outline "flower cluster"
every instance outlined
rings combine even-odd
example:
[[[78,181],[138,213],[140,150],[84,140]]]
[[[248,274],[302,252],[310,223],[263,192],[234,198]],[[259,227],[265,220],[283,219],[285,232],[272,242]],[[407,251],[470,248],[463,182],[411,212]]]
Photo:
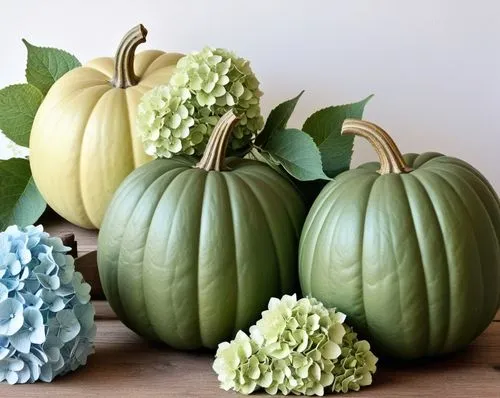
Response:
[[[249,62],[224,49],[216,49],[207,47],[201,51],[190,54],[180,59],[175,72],[168,85],[159,86],[144,95],[138,107],[137,128],[142,138],[146,153],[153,156],[169,158],[176,154],[200,155],[203,151],[214,127],[222,115],[232,109],[240,119],[233,132],[232,149],[237,150],[247,145],[252,138],[262,129],[264,123],[260,108],[260,98],[262,93],[259,89],[259,83],[250,67]]]
[[[60,238],[50,236],[44,231],[42,226],[29,226],[20,230],[17,226],[12,226],[0,233],[0,381],[6,381],[10,384],[32,382],[39,380],[50,382],[54,377],[71,371],[86,363],[87,356],[93,352],[93,342],[96,331],[93,306],[90,302],[90,286],[83,282],[81,273],[75,272],[73,256],[65,254],[71,249],[63,245]]]
[[[297,300],[296,296],[285,296],[280,300],[272,297],[267,310],[262,313],[262,317],[250,330],[250,336],[240,331],[230,343],[224,342],[219,345],[213,367],[217,374],[222,388],[226,390],[233,389],[244,394],[249,394],[260,388],[273,395],[279,392],[285,395],[292,393],[298,395],[317,395],[322,396],[327,388],[334,392],[356,390],[363,386],[371,384],[372,375],[376,370],[377,359],[370,350],[369,342],[357,340],[357,335],[344,323],[345,315],[332,309],[327,309],[314,298],[304,298]]]
[[[370,346],[368,342],[364,340],[360,341],[357,339],[357,335],[350,326],[345,325],[346,333],[343,339],[343,346],[339,362],[334,369],[335,381],[333,386],[334,392],[347,392],[350,390],[358,391],[360,387],[372,384],[372,375],[376,370],[377,357],[370,351]]]

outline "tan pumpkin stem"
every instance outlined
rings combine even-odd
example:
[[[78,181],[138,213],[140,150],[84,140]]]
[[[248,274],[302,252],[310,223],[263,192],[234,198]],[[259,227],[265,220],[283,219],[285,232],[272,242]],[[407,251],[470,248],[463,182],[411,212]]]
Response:
[[[136,85],[139,81],[139,79],[134,72],[134,64],[135,52],[138,45],[146,41],[147,29],[141,24],[139,24],[126,33],[119,46],[115,56],[115,66],[114,75],[111,82],[115,88],[125,88]]]
[[[370,122],[352,119],[346,119],[343,124],[341,134],[346,135],[351,134],[360,136],[368,140],[377,153],[380,163],[380,168],[378,172],[382,175],[384,174],[393,173],[398,174],[411,172],[413,169],[407,165],[400,151],[393,140],[388,133],[378,126]]]
[[[224,167],[225,154],[226,152],[228,143],[233,129],[239,120],[239,118],[230,110],[222,116],[214,128],[208,142],[202,158],[195,167],[209,171],[222,171],[227,168]]]

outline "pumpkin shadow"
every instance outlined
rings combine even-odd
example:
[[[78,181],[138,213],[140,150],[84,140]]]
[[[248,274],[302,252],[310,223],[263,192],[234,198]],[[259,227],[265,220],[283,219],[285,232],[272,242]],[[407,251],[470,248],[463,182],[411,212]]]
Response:
[[[460,351],[439,356],[431,357],[408,361],[395,359],[381,356],[377,366],[377,371],[374,377],[374,382],[370,389],[374,391],[378,388],[383,388],[387,386],[403,385],[408,386],[410,381],[414,385],[421,384],[429,384],[432,378],[439,379],[451,374],[463,372],[471,368],[471,363],[479,363],[484,364],[486,368],[490,366],[481,359],[483,355],[480,347],[473,343]],[[500,370],[500,364],[491,364],[491,367],[496,370]]]

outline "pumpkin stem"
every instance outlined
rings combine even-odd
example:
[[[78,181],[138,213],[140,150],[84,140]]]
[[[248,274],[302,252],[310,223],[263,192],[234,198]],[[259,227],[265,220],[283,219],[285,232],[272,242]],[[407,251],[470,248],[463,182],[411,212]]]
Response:
[[[240,119],[230,110],[222,116],[214,128],[208,142],[202,158],[196,165],[195,167],[209,171],[217,171],[228,170],[224,166],[225,155],[230,136],[234,127]]]
[[[118,47],[115,57],[115,66],[114,75],[111,82],[115,88],[125,88],[136,85],[139,81],[139,77],[136,76],[134,72],[134,65],[135,51],[138,45],[146,41],[147,29],[141,24],[139,24],[126,33]]]
[[[382,175],[392,173],[398,174],[411,172],[413,169],[407,165],[400,151],[391,137],[381,128],[373,123],[361,120],[350,119],[346,119],[343,124],[341,134],[346,135],[351,134],[360,136],[368,140],[377,153],[380,163],[380,169],[377,171]]]

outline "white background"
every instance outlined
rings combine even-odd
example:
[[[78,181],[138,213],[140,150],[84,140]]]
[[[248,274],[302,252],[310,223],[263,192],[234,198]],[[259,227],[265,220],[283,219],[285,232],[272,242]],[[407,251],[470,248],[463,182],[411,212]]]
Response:
[[[2,40],[2,55],[0,63],[0,86],[24,81],[25,49],[20,39],[24,37],[34,44],[63,48],[73,53],[83,62],[97,56],[112,55],[123,33],[141,21],[149,30],[148,43],[141,47],[188,52],[209,45],[227,48],[250,60],[264,90],[263,111],[265,117],[275,104],[306,90],[290,125],[298,127],[312,111],[329,105],[357,101],[372,93],[376,95],[366,109],[365,118],[378,123],[392,134],[403,152],[439,151],[462,158],[480,169],[490,180],[496,189],[500,191],[500,170],[498,166],[500,145],[500,1],[422,0],[418,1],[384,0],[316,1],[312,0],[192,1],[125,1],[89,0],[78,2],[63,0],[49,1],[2,1],[0,12],[0,36]],[[355,163],[375,158],[373,151],[358,139],[355,149]],[[7,147],[0,139],[0,156]]]

